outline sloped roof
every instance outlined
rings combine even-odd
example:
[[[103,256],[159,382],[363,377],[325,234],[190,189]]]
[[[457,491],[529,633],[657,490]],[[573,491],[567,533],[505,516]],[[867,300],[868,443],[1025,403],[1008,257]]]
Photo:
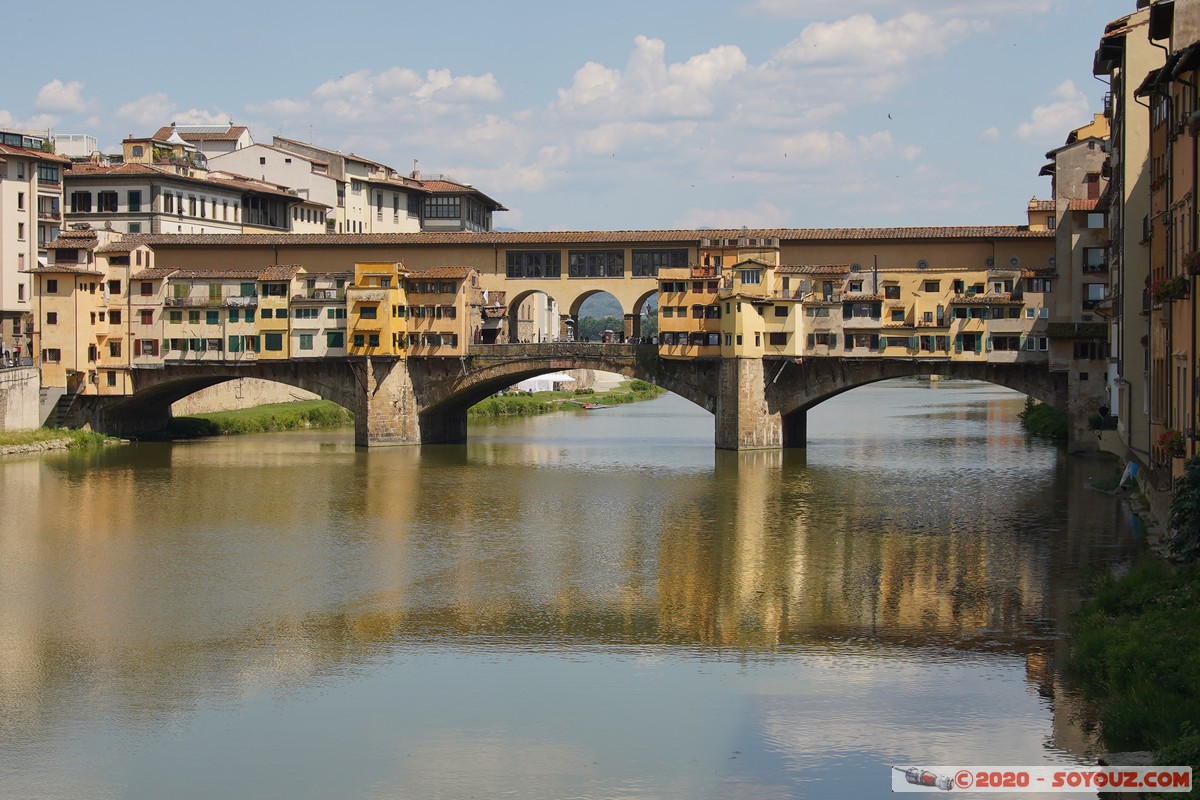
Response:
[[[177,133],[186,141],[236,141],[249,129],[245,126],[239,126],[181,125],[179,126],[165,126],[160,128],[153,134],[153,138],[166,141],[173,133]]]
[[[651,230],[504,232],[441,232],[358,234],[144,234],[131,236],[134,241],[153,246],[306,246],[355,245],[368,246],[391,245],[539,245],[671,243],[698,244],[701,238],[720,237],[735,238],[743,236],[778,238],[785,241],[859,241],[882,240],[993,239],[1054,239],[1054,231],[1031,230],[1026,226],[962,226],[951,227],[855,228],[801,229]]]
[[[423,270],[416,270],[408,274],[409,279],[432,278],[462,279],[468,277],[474,268],[463,266],[436,266]]]

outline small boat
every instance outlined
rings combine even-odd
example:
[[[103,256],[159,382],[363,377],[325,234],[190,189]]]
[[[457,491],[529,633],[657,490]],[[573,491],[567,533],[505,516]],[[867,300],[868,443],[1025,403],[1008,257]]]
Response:
[[[593,403],[583,403],[580,407],[584,410],[594,410],[610,408],[613,406],[608,405]]]

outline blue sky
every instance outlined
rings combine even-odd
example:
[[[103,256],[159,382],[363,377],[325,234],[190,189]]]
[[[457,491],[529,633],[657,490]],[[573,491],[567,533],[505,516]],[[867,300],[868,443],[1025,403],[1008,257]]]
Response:
[[[1091,59],[1106,21],[1134,11],[1135,0],[749,0],[738,3],[610,0],[603,4],[552,2],[379,4],[345,0],[336,3],[248,4],[218,11],[183,5],[68,2],[55,5],[56,22],[47,23],[30,3],[10,14],[10,31],[51,25],[52,36],[9,36],[4,49],[0,124],[95,135],[104,151],[117,151],[123,136],[149,134],[162,124],[233,121],[250,126],[257,142],[278,134],[364,155],[408,172],[416,159],[423,174],[444,173],[473,184],[511,208],[495,224],[521,230],[1019,224],[1030,196],[1049,196],[1049,180],[1037,177],[1045,153],[1098,110],[1106,87],[1091,76]]]

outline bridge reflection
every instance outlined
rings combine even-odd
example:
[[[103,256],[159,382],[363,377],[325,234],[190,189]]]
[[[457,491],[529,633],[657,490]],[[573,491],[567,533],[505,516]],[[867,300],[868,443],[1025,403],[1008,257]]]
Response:
[[[978,525],[965,525],[962,511],[917,504],[917,495],[892,495],[885,503],[839,469],[808,466],[798,453],[719,454],[711,470],[675,469],[654,474],[616,470],[580,493],[580,477],[568,461],[523,467],[501,446],[356,452],[350,442],[276,436],[252,444],[228,439],[199,446],[147,446],[106,451],[87,461],[66,456],[5,466],[5,487],[34,503],[6,520],[0,542],[0,659],[6,679],[0,686],[6,740],[22,737],[98,676],[119,689],[132,714],[154,717],[199,697],[231,693],[247,681],[284,685],[377,658],[385,648],[460,639],[482,649],[675,648],[694,653],[729,649],[750,658],[813,649],[887,657],[897,649],[932,650],[951,658],[1011,654],[1026,659],[1029,681],[1046,696],[1057,695],[1054,634],[1074,596],[1074,573],[1123,547],[1101,505],[1062,484],[1081,482],[1070,464],[1056,481],[1021,495],[971,498]],[[1063,720],[1059,735],[1068,744],[1078,736]],[[74,503],[54,502],[69,487]]]

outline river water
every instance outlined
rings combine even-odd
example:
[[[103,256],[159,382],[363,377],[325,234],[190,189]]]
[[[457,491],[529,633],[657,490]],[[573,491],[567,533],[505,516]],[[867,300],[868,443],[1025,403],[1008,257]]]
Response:
[[[1083,486],[1113,469],[1026,439],[1016,420],[1022,397],[985,384],[899,381],[855,389],[810,412],[807,451],[741,454],[714,451],[712,417],[676,396],[595,412],[552,415],[471,429],[468,445],[355,451],[350,430],[318,431],[5,458],[0,467],[0,798],[805,798],[890,796],[890,765],[1082,763],[1089,747],[1078,720],[1087,713],[1062,686],[1060,629],[1078,596],[1081,570],[1120,568],[1135,552],[1137,533],[1120,504]]]

